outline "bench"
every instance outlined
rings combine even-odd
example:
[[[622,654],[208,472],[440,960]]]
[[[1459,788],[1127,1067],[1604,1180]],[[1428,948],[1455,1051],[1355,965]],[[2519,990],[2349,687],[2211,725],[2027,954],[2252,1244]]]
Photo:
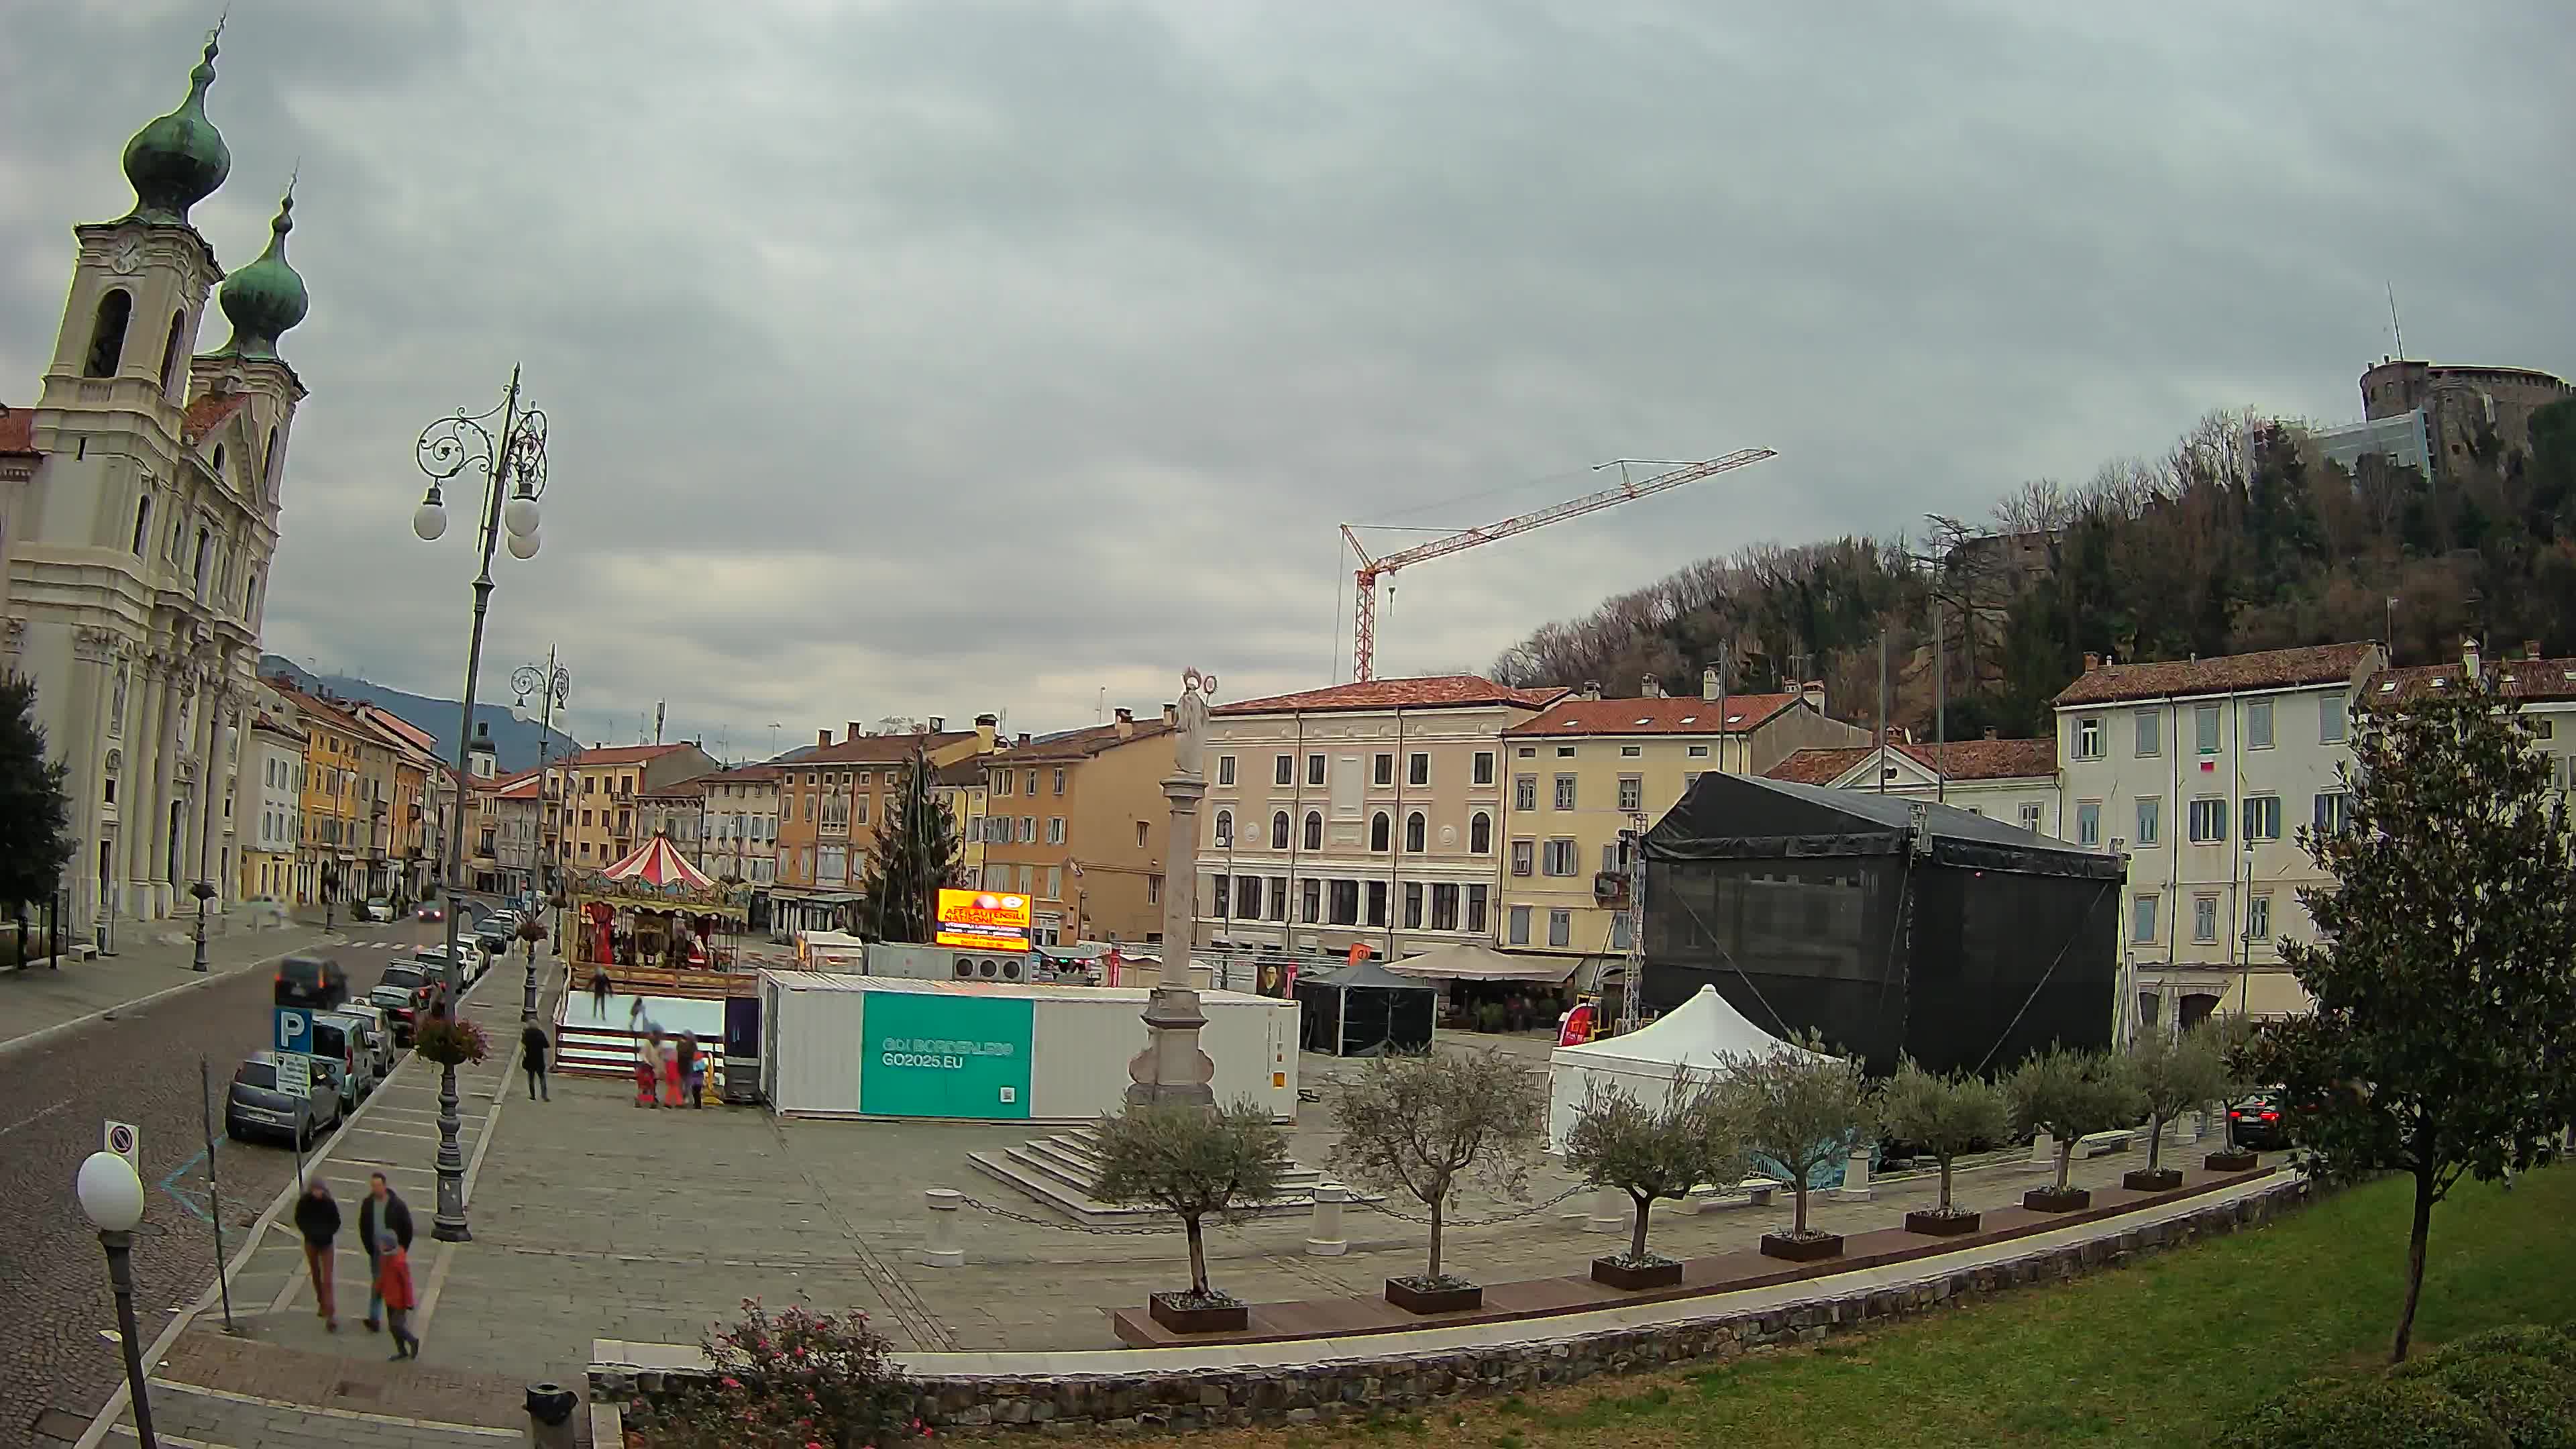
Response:
[[[1749,1206],[1766,1207],[1772,1204],[1776,1193],[1788,1185],[1770,1177],[1752,1177],[1728,1187],[1718,1187],[1694,1199],[1695,1210],[1705,1211],[1732,1204],[1740,1198]]]

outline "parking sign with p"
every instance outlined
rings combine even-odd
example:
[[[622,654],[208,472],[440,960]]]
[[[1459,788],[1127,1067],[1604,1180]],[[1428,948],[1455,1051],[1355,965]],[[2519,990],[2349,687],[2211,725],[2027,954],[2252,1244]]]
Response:
[[[273,1050],[290,1053],[310,1053],[313,1049],[311,1012],[300,1008],[278,1007],[274,1013]]]

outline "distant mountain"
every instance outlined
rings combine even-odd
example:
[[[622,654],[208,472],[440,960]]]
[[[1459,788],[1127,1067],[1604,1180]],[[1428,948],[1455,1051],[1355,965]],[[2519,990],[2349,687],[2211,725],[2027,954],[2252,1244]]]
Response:
[[[437,738],[442,760],[453,761],[458,745],[456,734],[459,710],[457,701],[425,697],[378,685],[357,677],[316,674],[281,656],[263,655],[259,666],[263,677],[283,676],[306,691],[353,703],[370,702]],[[542,731],[537,721],[518,719],[507,704],[477,703],[475,718],[488,727],[501,773],[508,774],[536,768]],[[556,730],[546,750],[547,758],[560,758],[578,747],[574,738]]]

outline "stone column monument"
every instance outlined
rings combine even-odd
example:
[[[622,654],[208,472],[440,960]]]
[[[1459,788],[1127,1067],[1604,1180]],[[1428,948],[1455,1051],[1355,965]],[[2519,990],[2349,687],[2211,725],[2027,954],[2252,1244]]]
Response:
[[[1163,900],[1164,916],[1160,972],[1142,1017],[1149,1034],[1147,1047],[1131,1061],[1128,1103],[1169,1102],[1214,1107],[1213,1064],[1198,1043],[1204,1020],[1188,968],[1194,931],[1199,804],[1208,789],[1202,767],[1210,698],[1218,680],[1194,668],[1185,671],[1174,740],[1174,772],[1161,783],[1171,810]]]

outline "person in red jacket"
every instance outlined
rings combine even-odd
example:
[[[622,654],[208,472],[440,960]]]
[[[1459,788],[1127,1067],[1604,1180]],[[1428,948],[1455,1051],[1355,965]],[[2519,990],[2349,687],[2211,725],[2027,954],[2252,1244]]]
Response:
[[[408,1327],[409,1313],[417,1302],[406,1250],[394,1234],[387,1232],[379,1236],[376,1292],[385,1307],[389,1332],[396,1345],[392,1360],[417,1359],[420,1340]]]

